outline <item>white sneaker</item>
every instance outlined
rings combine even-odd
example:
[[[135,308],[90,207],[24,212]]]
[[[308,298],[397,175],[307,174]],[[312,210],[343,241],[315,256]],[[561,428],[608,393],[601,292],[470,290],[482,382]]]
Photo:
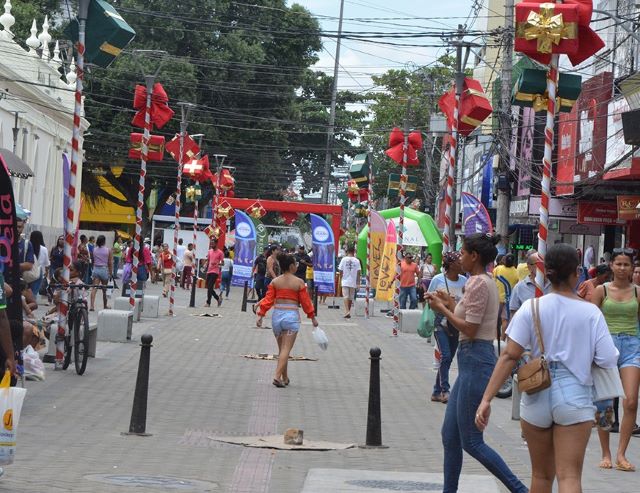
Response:
[[[1,466],[0,468],[0,476],[1,478],[4,474],[4,470]]]

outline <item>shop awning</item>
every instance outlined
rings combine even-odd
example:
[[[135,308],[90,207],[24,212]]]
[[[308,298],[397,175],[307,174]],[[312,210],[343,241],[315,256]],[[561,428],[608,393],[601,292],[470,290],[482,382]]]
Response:
[[[24,161],[11,151],[0,147],[0,156],[6,165],[9,171],[10,175],[16,177],[25,179],[34,176],[33,172],[30,168]]]

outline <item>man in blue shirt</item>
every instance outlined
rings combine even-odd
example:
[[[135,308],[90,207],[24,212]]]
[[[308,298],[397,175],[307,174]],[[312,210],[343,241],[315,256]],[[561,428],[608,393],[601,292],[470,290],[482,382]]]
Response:
[[[539,255],[535,253],[527,257],[527,267],[529,271],[529,275],[524,279],[518,282],[514,287],[511,293],[509,305],[511,316],[527,301],[535,297],[535,278],[537,270],[536,263],[539,259]],[[547,294],[550,292],[551,286],[550,282],[545,277],[545,282],[542,293]]]

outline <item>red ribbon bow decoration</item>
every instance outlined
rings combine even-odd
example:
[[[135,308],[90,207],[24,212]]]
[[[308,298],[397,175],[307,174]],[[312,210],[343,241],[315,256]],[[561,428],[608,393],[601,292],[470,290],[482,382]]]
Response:
[[[206,155],[199,159],[193,159],[189,161],[183,165],[183,172],[186,177],[198,182],[203,182],[212,179],[213,177],[212,173],[210,172],[208,155],[207,157]]]
[[[196,157],[200,152],[200,148],[190,135],[185,135],[183,142],[183,146],[182,159],[180,159],[180,135],[176,134],[174,138],[166,144],[165,148],[168,153],[178,162],[186,163],[196,158]]]
[[[552,53],[566,54],[573,66],[578,65],[596,53],[606,45],[600,37],[590,26],[593,9],[593,0],[563,0],[562,4],[547,0],[527,0],[516,5],[516,37],[515,50],[524,53],[529,57],[543,64],[550,64]],[[546,49],[540,50],[543,43],[544,38],[553,39],[553,43],[547,43]],[[573,19],[570,10],[564,15],[561,10],[571,9],[577,13],[577,19]]]
[[[151,106],[150,115],[151,123],[160,129],[170,121],[175,112],[168,106],[168,97],[163,87],[160,83],[155,83],[153,87],[151,98]],[[145,118],[147,91],[145,85],[136,85],[135,89],[133,106],[135,110],[138,110],[132,121],[132,125],[143,129],[145,125]]]
[[[390,134],[389,143],[390,148],[384,153],[402,166],[404,166],[403,160],[404,154],[404,135],[403,131],[396,127]],[[421,132],[416,131],[412,131],[408,137],[407,160],[406,165],[414,166],[419,165],[417,150],[423,147]]]
[[[250,217],[254,218],[255,219],[259,219],[263,217],[267,212],[265,208],[261,205],[259,201],[256,201],[250,206],[246,209],[246,211]]]

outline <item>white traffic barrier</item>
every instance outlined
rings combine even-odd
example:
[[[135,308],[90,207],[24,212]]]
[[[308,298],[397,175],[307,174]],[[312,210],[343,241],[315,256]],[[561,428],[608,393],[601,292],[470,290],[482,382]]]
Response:
[[[417,329],[422,315],[422,309],[401,309],[399,312],[399,328],[400,332],[407,333],[417,333]]]
[[[101,310],[98,314],[98,329],[97,338],[99,341],[120,342],[126,342],[131,339],[132,334],[133,316],[133,312],[129,310]]]
[[[159,318],[159,310],[160,300],[159,296],[148,295],[144,295],[142,313],[142,317],[147,318]]]
[[[118,310],[131,311],[130,298],[126,297],[117,297],[114,301],[114,309]],[[140,321],[142,304],[142,299],[136,297],[133,313],[133,321],[136,322]]]

